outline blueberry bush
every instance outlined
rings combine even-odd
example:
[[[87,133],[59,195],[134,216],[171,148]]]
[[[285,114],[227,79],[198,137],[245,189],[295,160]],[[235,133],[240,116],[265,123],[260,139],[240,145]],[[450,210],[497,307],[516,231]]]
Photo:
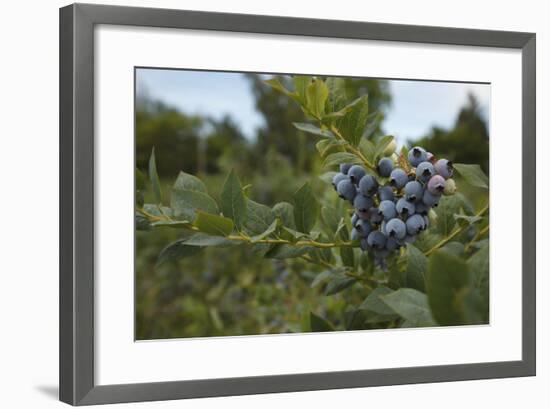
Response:
[[[344,316],[335,321],[312,311],[301,311],[301,326],[294,331],[321,331],[479,324],[489,323],[489,202],[475,205],[461,193],[461,183],[477,189],[489,190],[489,180],[479,165],[454,163],[420,146],[404,147],[398,152],[393,136],[374,136],[382,117],[376,112],[369,112],[368,95],[349,101],[343,79],[293,76],[293,90],[274,79],[265,82],[298,105],[310,122],[293,123],[297,129],[317,139],[316,146],[326,172],[319,175],[330,195],[342,198],[337,202],[326,200],[327,195],[316,195],[308,180],[287,201],[276,203],[259,203],[249,196],[250,186],[242,182],[247,176],[229,172],[216,199],[212,197],[203,181],[191,174],[180,171],[167,196],[158,176],[154,148],[149,159],[148,176],[136,169],[136,229],[153,234],[163,228],[177,229],[182,232],[178,239],[166,245],[157,258],[158,265],[195,256],[206,248],[234,248],[246,246],[252,252],[281,263],[308,263],[320,268],[311,281],[311,287],[322,289],[327,297],[353,292],[354,296],[345,299]],[[153,200],[145,204],[146,193]]]

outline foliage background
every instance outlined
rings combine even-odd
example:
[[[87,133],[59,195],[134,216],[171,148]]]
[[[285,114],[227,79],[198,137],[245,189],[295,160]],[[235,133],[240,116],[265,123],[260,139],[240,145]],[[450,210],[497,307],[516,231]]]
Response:
[[[155,266],[160,250],[183,234],[177,230],[166,228],[136,233],[136,339],[148,339],[299,332],[304,312],[313,311],[338,327],[343,327],[348,304],[360,304],[364,297],[360,290],[354,287],[333,296],[325,296],[320,286],[312,288],[311,283],[323,268],[297,260],[267,260],[254,253],[246,246],[231,248],[207,248],[201,254],[172,263]],[[315,149],[316,140],[293,127],[291,122],[305,122],[304,113],[283,95],[266,86],[258,75],[247,75],[257,109],[265,120],[254,139],[247,139],[237,123],[230,117],[215,119],[207,116],[187,113],[145,95],[136,95],[136,166],[146,173],[150,153],[154,145],[160,179],[167,191],[180,170],[199,176],[206,184],[210,193],[217,199],[226,174],[234,168],[244,185],[251,185],[248,196],[259,202],[269,204],[290,200],[293,194],[306,180],[310,181],[319,201],[340,207],[339,198],[317,177],[322,173],[321,160]],[[488,131],[486,122],[481,113],[473,95],[458,113],[454,126],[448,130],[436,126],[426,134],[411,138],[411,142],[458,162],[479,164],[487,173],[489,156]],[[392,95],[387,81],[368,79],[346,79],[348,95],[359,96],[368,92],[371,111],[378,110],[383,114],[391,108]],[[477,208],[488,202],[487,191],[470,187],[457,180],[460,191]],[[384,119],[374,135],[383,135]],[[279,76],[279,80],[285,84],[290,82],[289,77]]]

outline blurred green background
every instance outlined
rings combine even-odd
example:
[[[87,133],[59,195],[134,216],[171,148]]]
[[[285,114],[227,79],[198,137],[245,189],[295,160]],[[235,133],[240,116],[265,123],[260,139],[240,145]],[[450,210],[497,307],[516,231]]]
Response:
[[[180,170],[196,175],[204,181],[211,195],[217,200],[224,178],[234,168],[244,185],[250,184],[249,197],[268,206],[281,201],[291,201],[292,194],[308,179],[321,201],[337,207],[343,204],[318,176],[322,173],[321,161],[315,149],[316,139],[297,130],[291,123],[306,121],[301,110],[287,98],[263,83],[269,76],[253,74],[237,74],[139,69],[136,73],[138,86],[136,97],[136,166],[146,174],[149,156],[154,145],[158,171],[166,193]],[[254,253],[246,246],[228,248],[207,248],[196,256],[154,267],[159,251],[183,234],[176,229],[158,228],[151,232],[136,231],[136,339],[152,339],[299,332],[302,312],[315,311],[337,325],[345,318],[346,304],[359,304],[364,297],[359,288],[332,296],[324,296],[318,288],[310,288],[311,281],[323,268],[297,260],[268,260]],[[475,92],[465,84],[451,84],[347,78],[349,99],[368,93],[370,110],[383,112],[384,118],[375,135],[394,134],[399,144],[419,144],[438,156],[464,163],[478,163],[488,175],[489,155],[489,138],[487,120],[489,85],[476,85]],[[488,201],[485,191],[469,189],[457,179],[459,190],[475,204]],[[199,76],[191,83],[176,83],[187,75]],[[200,99],[206,102],[196,110],[193,104]],[[290,77],[278,76],[281,82],[290,84]],[[434,119],[443,118],[438,124]]]

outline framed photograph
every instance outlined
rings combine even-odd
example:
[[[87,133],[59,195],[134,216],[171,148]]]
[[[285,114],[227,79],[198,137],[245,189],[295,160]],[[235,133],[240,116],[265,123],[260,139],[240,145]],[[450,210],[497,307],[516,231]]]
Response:
[[[535,33],[525,33],[78,4],[60,9],[60,400],[75,405],[205,397],[525,376],[535,375]]]

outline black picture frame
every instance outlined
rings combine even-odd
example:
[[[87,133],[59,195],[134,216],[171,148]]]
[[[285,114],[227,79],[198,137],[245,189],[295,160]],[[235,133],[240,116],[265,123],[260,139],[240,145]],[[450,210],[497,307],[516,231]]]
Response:
[[[536,222],[535,113],[535,33],[529,33],[326,20],[114,6],[75,4],[60,8],[60,335],[60,400],[73,405],[81,405],[299,391],[526,376],[535,375],[536,360],[535,275]],[[247,377],[113,385],[96,385],[94,378],[94,28],[97,24],[138,26],[341,38],[520,49],[522,54],[522,193],[523,197],[522,270],[522,359],[517,361],[334,372]]]

